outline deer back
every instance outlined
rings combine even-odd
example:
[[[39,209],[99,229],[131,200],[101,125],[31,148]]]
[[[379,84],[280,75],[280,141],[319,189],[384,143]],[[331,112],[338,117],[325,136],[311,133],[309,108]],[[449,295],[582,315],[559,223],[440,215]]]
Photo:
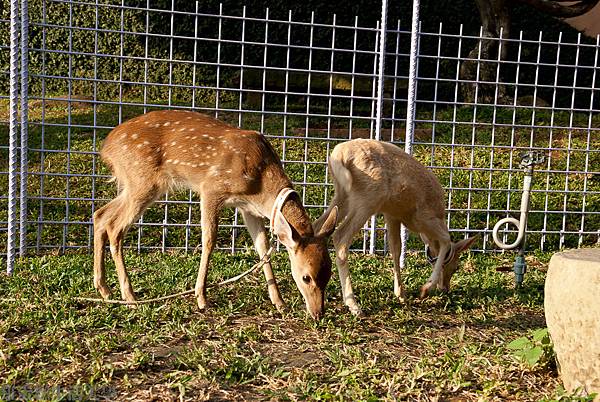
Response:
[[[115,177],[120,181],[128,179],[137,181],[158,182],[162,185],[188,187],[200,192],[209,191],[218,191],[226,195],[256,194],[263,191],[262,186],[264,179],[269,179],[273,185],[289,186],[290,182],[283,171],[278,157],[268,142],[258,133],[233,127],[211,117],[194,112],[182,111],[154,111],[123,123],[112,131],[105,140],[101,153],[102,158],[112,169]]]

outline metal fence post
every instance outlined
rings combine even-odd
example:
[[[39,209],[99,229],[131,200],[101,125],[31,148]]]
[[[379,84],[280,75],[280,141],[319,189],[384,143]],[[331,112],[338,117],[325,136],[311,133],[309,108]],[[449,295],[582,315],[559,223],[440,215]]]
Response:
[[[28,12],[28,0],[21,0],[21,95],[21,137],[20,190],[20,242],[19,257],[25,256],[27,247],[27,184],[28,162],[28,77],[29,73],[28,68],[28,31],[29,27]]]
[[[415,122],[416,102],[417,69],[419,45],[419,0],[413,0],[410,55],[409,68],[409,77],[407,103],[406,130],[405,137],[405,152],[412,155],[412,146],[414,135]],[[403,224],[401,227],[401,243],[400,266],[404,268],[405,262],[408,234],[408,230]]]
[[[381,20],[380,25],[378,65],[377,90],[376,116],[375,139],[379,141],[381,136],[383,113],[384,83],[386,44],[387,16],[387,0],[382,0]],[[370,247],[369,254],[374,254],[376,246],[376,215],[372,215],[371,220]]]
[[[18,42],[19,38],[18,31],[18,0],[11,0],[10,9],[10,84],[9,98],[10,96],[9,115],[9,179],[8,188],[8,228],[7,251],[7,274],[11,275],[14,269],[15,257],[17,226],[17,219],[16,215],[17,203],[17,137],[18,115],[18,61],[19,51]]]

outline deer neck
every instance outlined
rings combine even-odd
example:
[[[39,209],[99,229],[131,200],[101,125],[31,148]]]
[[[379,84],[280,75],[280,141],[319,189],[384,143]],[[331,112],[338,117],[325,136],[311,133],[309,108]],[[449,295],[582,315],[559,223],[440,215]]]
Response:
[[[269,201],[271,205],[270,223],[272,229],[275,212],[280,211],[286,220],[300,236],[305,237],[313,235],[312,225],[309,217],[301,202],[299,195],[292,189],[289,183],[283,186],[279,191],[274,191],[270,194],[276,194],[276,197]]]
[[[309,217],[303,206],[299,196],[297,193],[293,193],[284,203],[281,210],[283,215],[288,223],[292,226],[301,237],[306,237],[313,236],[313,228]]]

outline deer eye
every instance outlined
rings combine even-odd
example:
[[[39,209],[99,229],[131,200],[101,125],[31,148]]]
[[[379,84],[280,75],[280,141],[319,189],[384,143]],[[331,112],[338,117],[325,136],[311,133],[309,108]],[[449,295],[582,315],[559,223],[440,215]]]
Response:
[[[309,284],[311,280],[311,279],[309,275],[304,275],[302,278],[303,282],[307,284]]]

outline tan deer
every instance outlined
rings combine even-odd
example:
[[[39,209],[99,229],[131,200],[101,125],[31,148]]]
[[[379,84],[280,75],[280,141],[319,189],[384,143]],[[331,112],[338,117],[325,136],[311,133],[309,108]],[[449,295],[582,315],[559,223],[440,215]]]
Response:
[[[294,280],[305,300],[307,311],[316,319],[322,316],[324,311],[324,292],[331,275],[331,262],[327,247],[327,237],[334,231],[338,211],[333,208],[319,231],[314,232],[308,215],[284,171],[276,153],[262,134],[233,127],[213,118],[191,111],[154,111],[130,120],[118,126],[108,134],[101,151],[101,157],[110,167],[119,187],[119,196],[94,213],[94,286],[105,299],[111,295],[105,279],[104,253],[106,241],[110,241],[110,250],[116,266],[122,298],[127,301],[134,301],[135,297],[125,266],[123,256],[123,241],[129,226],[138,219],[145,209],[174,186],[185,187],[197,192],[201,199],[202,254],[195,290],[198,305],[200,309],[206,308],[206,282],[210,255],[216,244],[219,211],[225,206],[238,207],[259,254],[262,258],[268,250],[269,241],[262,219],[269,216],[272,230],[288,251]],[[263,265],[270,301],[279,309],[285,307],[269,262]]]
[[[338,144],[333,150],[329,158],[330,173],[333,179],[335,193],[328,210],[314,223],[315,231],[326,223],[328,215],[339,207],[339,224],[333,235],[343,300],[354,315],[363,315],[355,299],[349,275],[347,259],[348,249],[355,235],[373,214],[383,213],[388,231],[390,249],[393,258],[395,295],[404,301],[405,294],[399,261],[401,245],[400,236],[400,227],[402,223],[410,230],[419,234],[434,256],[429,259],[434,265],[431,276],[421,290],[422,298],[436,287],[448,291],[451,277],[457,268],[459,255],[473,244],[476,236],[452,244],[445,220],[444,192],[437,178],[414,158],[392,144],[371,140],[357,139]]]

